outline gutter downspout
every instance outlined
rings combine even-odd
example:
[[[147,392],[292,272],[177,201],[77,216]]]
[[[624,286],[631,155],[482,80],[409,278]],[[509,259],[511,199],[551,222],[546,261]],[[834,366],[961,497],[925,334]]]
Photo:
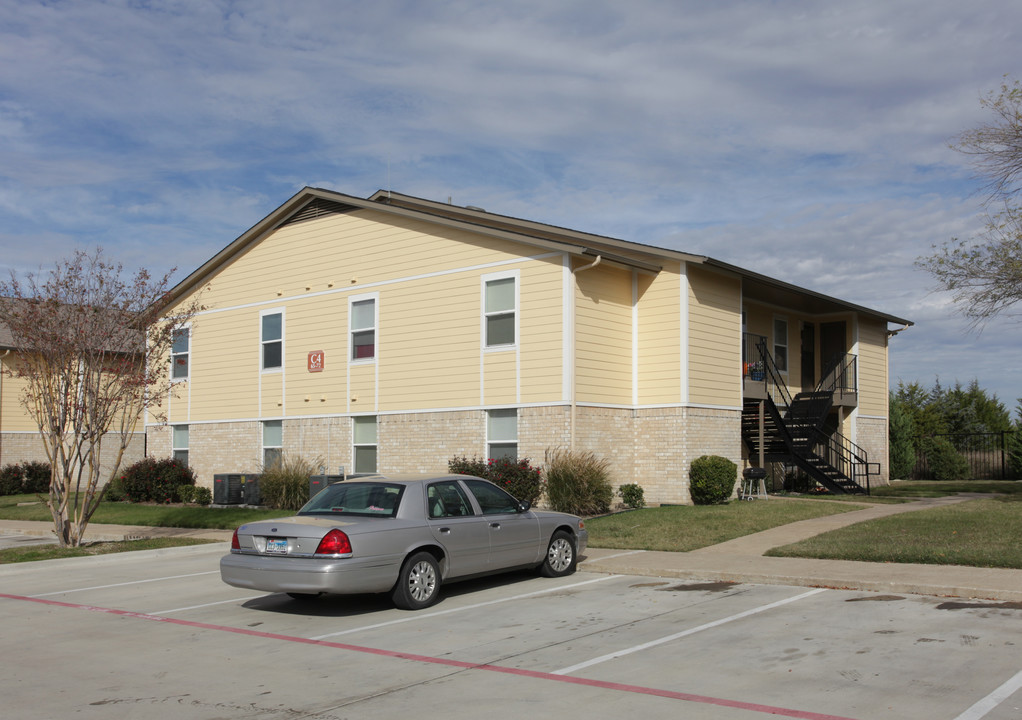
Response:
[[[0,465],[2,465],[3,453],[2,449],[3,445],[3,425],[2,421],[3,407],[3,380],[4,372],[2,366],[2,362],[0,362]],[[0,356],[0,361],[1,361],[10,355],[11,351],[12,350],[8,349]]]
[[[576,278],[575,286],[572,290],[572,302],[571,315],[572,319],[571,360],[570,407],[570,450],[575,451],[577,403],[577,376],[576,372],[577,358],[577,332],[575,290],[578,286]],[[597,255],[596,259],[590,264],[576,268],[571,271],[573,276],[577,276],[579,273],[596,268],[602,261],[602,255]]]

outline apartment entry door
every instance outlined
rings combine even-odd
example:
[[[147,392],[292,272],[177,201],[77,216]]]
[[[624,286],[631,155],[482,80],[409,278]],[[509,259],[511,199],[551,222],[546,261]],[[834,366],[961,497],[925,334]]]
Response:
[[[811,323],[803,323],[801,333],[801,386],[803,391],[810,391],[815,389],[816,385],[816,375],[815,368],[816,364],[815,351],[815,325]]]

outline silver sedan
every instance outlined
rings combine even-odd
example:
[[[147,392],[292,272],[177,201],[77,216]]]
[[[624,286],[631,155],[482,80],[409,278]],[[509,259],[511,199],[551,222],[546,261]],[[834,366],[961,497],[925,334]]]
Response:
[[[244,524],[235,531],[230,554],[220,559],[221,580],[235,587],[286,593],[297,599],[310,599],[323,594],[389,593],[397,607],[413,610],[427,607],[437,600],[441,583],[515,569],[534,568],[548,578],[573,574],[580,554],[586,549],[588,535],[581,518],[569,514],[534,510],[491,482],[475,477],[460,475],[380,475],[333,483],[311,499],[295,516]]]

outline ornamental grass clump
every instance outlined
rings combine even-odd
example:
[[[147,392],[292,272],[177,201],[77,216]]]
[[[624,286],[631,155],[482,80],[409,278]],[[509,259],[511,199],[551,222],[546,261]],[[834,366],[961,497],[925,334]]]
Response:
[[[290,456],[285,454],[272,464],[264,469],[259,480],[261,503],[271,508],[298,511],[310,498],[310,478],[318,472],[317,468],[325,464],[320,458],[310,461],[298,456]]]
[[[609,511],[614,494],[610,478],[609,460],[589,451],[576,451],[560,448],[547,450],[545,459],[547,468],[546,491],[548,501],[552,510],[584,516],[600,515]]]
[[[693,503],[697,505],[710,505],[727,503],[731,497],[737,480],[737,465],[724,457],[704,455],[693,461],[690,470],[690,492]]]

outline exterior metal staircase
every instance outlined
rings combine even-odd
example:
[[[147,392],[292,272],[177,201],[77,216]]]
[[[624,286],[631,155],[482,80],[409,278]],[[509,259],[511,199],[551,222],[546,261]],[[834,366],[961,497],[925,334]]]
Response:
[[[796,466],[825,488],[838,494],[869,494],[871,476],[879,474],[879,463],[869,463],[866,451],[838,433],[827,434],[825,423],[834,402],[835,389],[818,387],[815,391],[798,393],[792,398],[764,342],[757,346],[765,368],[766,398],[761,400],[749,400],[744,403],[742,417],[742,438],[752,458],[762,457],[763,462],[780,462]],[[785,408],[783,414],[777,401]]]

